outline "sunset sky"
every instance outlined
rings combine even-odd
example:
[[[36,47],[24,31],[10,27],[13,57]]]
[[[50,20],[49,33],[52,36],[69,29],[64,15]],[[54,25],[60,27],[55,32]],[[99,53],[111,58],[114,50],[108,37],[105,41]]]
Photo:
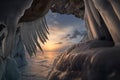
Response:
[[[45,51],[61,51],[67,48],[76,43],[80,42],[81,39],[86,32],[85,28],[84,21],[80,19],[75,17],[72,15],[63,15],[55,13],[52,13],[50,10],[49,12],[46,16],[48,27],[49,25],[49,30],[50,34],[49,37],[48,35],[49,39],[45,45],[43,47]]]

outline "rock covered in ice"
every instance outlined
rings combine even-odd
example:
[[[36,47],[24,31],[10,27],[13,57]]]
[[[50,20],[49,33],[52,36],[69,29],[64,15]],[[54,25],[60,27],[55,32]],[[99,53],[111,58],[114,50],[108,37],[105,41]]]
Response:
[[[15,43],[13,53],[12,54],[17,63],[18,67],[21,67],[27,64],[27,62],[25,52],[24,46],[21,39],[21,38],[19,31],[16,35],[15,39]]]
[[[120,78],[120,67],[119,69],[120,61],[120,53],[119,55],[120,49],[119,51],[120,45],[118,46],[112,47],[114,46],[113,42],[109,41],[108,42],[100,41],[89,41],[87,42],[81,43],[72,47],[66,52],[62,54],[58,59],[57,57],[57,61],[55,61],[54,67],[49,76],[49,80],[119,80]],[[104,43],[109,43],[109,45],[107,44]]]
[[[1,80],[5,72],[6,62],[4,61],[2,61],[1,57],[0,59],[0,80]]]
[[[25,52],[24,47],[21,40],[20,34],[17,32],[16,36],[15,41],[14,49],[12,54],[11,57],[10,57],[6,59],[2,58],[3,54],[2,56],[2,48],[1,50],[2,46],[1,48],[2,43],[0,46],[0,80],[18,80],[20,78],[20,74],[18,66],[19,67],[21,67],[27,63],[25,55]],[[4,38],[3,33],[2,36],[0,38],[1,42],[0,40],[1,43]]]
[[[2,80],[19,80],[20,76],[20,72],[19,71],[15,60],[11,58],[7,58],[6,63],[5,69],[6,67]]]
[[[20,22],[29,22],[39,19],[39,18],[44,16],[49,10],[51,3],[52,0],[43,0],[45,1],[39,0],[33,0],[33,1],[30,8],[26,10],[24,14],[19,21]]]
[[[84,16],[85,9],[84,8],[84,1],[82,0],[54,0],[54,1],[51,7],[52,12],[55,12],[63,14],[72,14],[76,16],[76,17],[83,18]]]

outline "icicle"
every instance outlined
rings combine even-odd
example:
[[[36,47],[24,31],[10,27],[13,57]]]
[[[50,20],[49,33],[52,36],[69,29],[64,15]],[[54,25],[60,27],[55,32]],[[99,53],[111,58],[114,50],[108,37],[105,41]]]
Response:
[[[37,20],[31,22],[21,23],[19,25],[21,28],[20,32],[21,31],[22,40],[27,50],[30,55],[33,55],[33,53],[36,54],[37,48],[38,47],[43,53],[42,47],[41,47],[39,42],[37,41],[40,40],[42,44],[44,44],[48,38],[47,36],[48,32],[48,28],[44,18],[43,16],[42,18],[40,18]]]

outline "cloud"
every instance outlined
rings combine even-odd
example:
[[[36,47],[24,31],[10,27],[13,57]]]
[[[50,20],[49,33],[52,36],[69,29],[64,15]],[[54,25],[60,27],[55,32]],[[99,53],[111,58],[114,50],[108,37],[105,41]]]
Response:
[[[53,21],[54,26],[55,25],[59,25],[59,22],[57,21]]]
[[[78,36],[82,36],[86,34],[86,31],[82,31],[74,30],[73,33],[69,34],[68,34],[60,39],[63,39],[61,40],[66,39],[74,39],[78,37]]]
[[[63,42],[57,42],[59,43],[54,43],[57,44],[63,44]]]
[[[67,39],[71,36],[71,34],[67,34],[67,35],[61,38],[62,40]]]
[[[70,35],[69,39],[74,39],[78,37],[76,36],[82,36],[81,32],[80,32],[77,30],[75,30],[71,36]]]
[[[80,37],[85,35],[86,33],[86,31],[82,31],[74,30],[73,33],[70,33],[60,39],[65,40],[67,40],[76,39],[79,35]]]

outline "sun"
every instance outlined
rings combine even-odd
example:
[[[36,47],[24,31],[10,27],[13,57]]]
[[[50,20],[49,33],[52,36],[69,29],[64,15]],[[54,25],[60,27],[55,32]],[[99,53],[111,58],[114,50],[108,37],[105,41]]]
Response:
[[[56,45],[54,41],[48,41],[43,47],[44,51],[54,52],[58,50],[63,46],[61,45]]]

